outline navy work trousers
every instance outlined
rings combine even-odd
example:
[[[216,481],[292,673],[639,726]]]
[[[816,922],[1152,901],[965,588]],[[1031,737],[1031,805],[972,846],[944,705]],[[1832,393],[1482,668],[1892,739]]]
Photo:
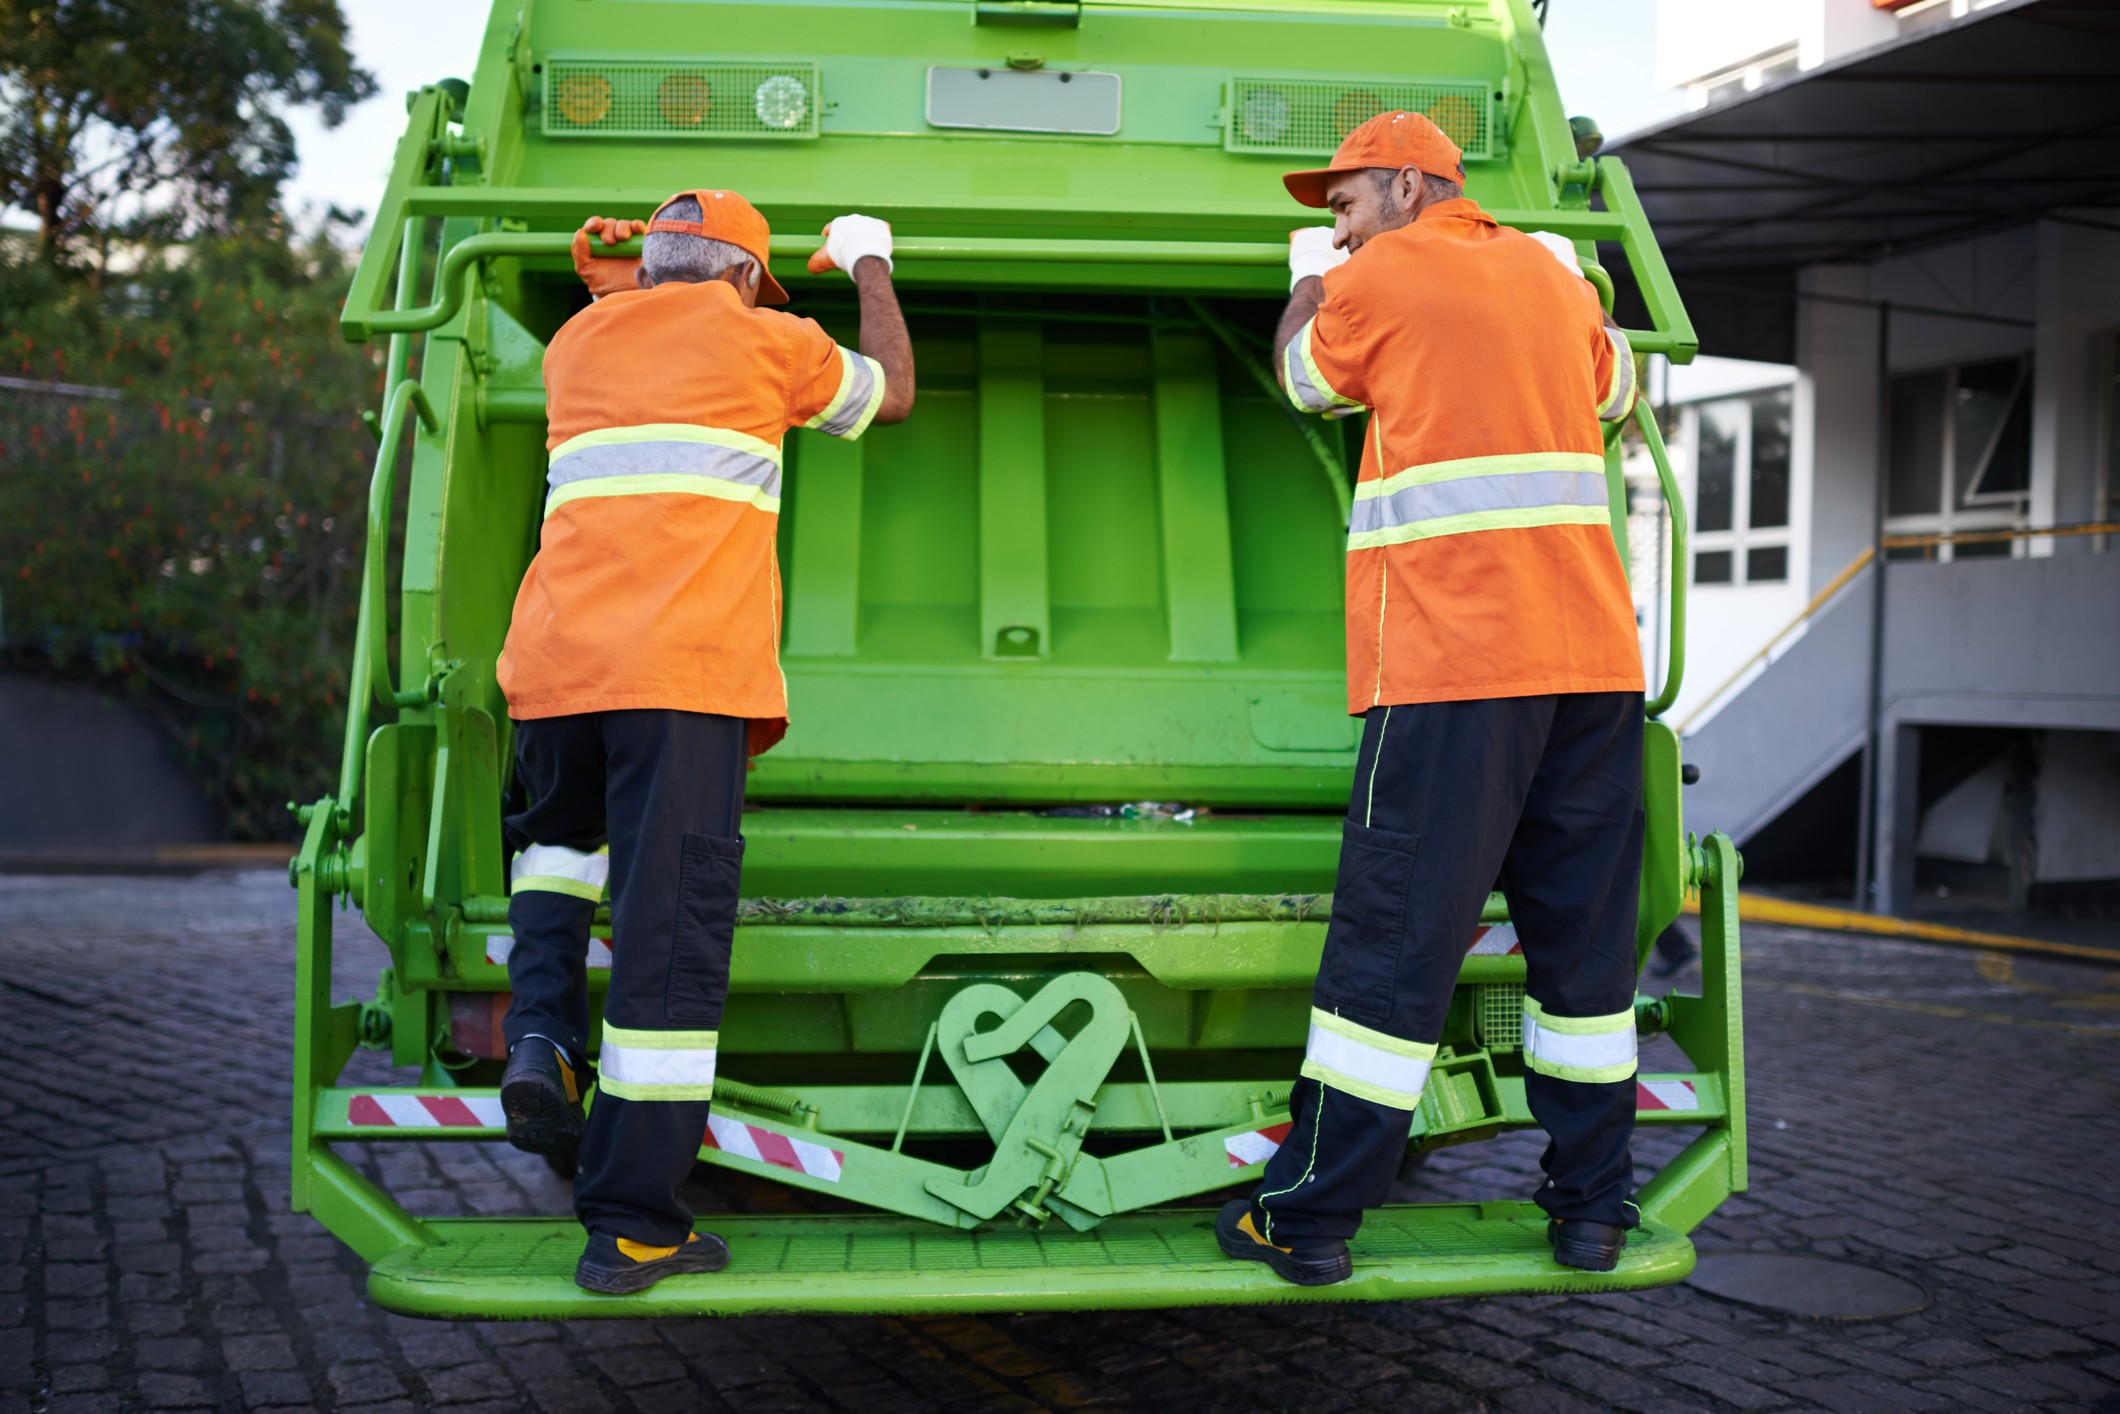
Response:
[[[594,885],[571,892],[523,869],[523,860],[587,858],[608,844],[614,963],[604,1010],[604,1072],[582,1148],[575,1188],[576,1213],[588,1230],[660,1247],[684,1241],[694,1218],[676,1191],[689,1172],[707,1126],[713,1043],[725,1002],[743,850],[739,831],[747,757],[746,723],[739,718],[668,710],[624,710],[526,720],[515,723],[518,782],[528,803],[505,820],[507,842],[518,858],[508,918],[515,938],[508,962],[513,999],[504,1027],[510,1048],[527,1036],[544,1036],[582,1062],[588,1041],[587,955],[596,903]],[[641,1081],[628,1099],[614,1093],[614,1028],[636,1034]],[[660,1050],[663,1040],[682,1040],[695,1050]]]
[[[1636,979],[1635,933],[1642,834],[1641,797],[1643,697],[1635,692],[1538,696],[1378,707],[1367,713],[1314,1005],[1360,1034],[1424,1046],[1437,1043],[1486,894],[1499,878],[1526,958],[1528,997],[1556,1018],[1609,1017],[1632,1010]],[[1292,1128],[1253,1194],[1273,1241],[1352,1237],[1365,1209],[1385,1201],[1407,1147],[1413,1112],[1304,1076],[1291,1095]],[[1628,1078],[1593,1083],[1527,1071],[1528,1104],[1549,1137],[1538,1201],[1552,1216],[1634,1226],[1630,1146],[1635,1106],[1630,1024],[1625,1035],[1600,1038],[1627,1051]],[[1309,1061],[1321,1053],[1315,1026]]]

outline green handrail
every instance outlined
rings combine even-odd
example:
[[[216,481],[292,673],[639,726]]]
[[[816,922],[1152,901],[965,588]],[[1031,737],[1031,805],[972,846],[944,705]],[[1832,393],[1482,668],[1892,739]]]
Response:
[[[1046,262],[1237,266],[1269,266],[1286,262],[1286,243],[1129,240],[1060,240],[1013,238],[903,237],[894,240],[893,260],[947,260],[995,263]],[[573,233],[484,232],[453,244],[443,257],[436,279],[437,302],[421,308],[379,311],[358,318],[350,300],[341,325],[352,338],[432,330],[447,322],[461,310],[468,288],[466,276],[474,262],[495,257],[551,257],[568,255]],[[815,237],[785,236],[773,238],[770,253],[776,257],[807,257],[818,245]],[[596,243],[598,255],[638,256],[639,239],[613,246]]]
[[[1287,259],[1286,242],[1195,241],[908,236],[894,240],[894,260],[1011,264],[1030,262],[1272,268]],[[1627,333],[1636,350],[1665,353],[1682,362],[1691,358],[1697,342],[1626,177],[1601,166],[1607,198],[1615,204],[1615,212],[1497,212],[1496,218],[1528,230],[1551,230],[1575,240],[1618,237],[1658,327]],[[376,334],[406,334],[438,328],[460,313],[469,290],[468,275],[474,263],[491,258],[548,258],[568,255],[572,232],[484,232],[464,238],[445,251],[436,275],[434,304],[412,309],[370,310],[350,296],[340,318],[343,333],[362,341]],[[818,244],[815,237],[788,235],[772,239],[770,254],[777,258],[806,257]],[[1610,277],[1593,263],[1584,272],[1610,306]],[[638,256],[638,239],[615,246],[596,245],[599,255]]]
[[[1638,399],[1633,413],[1650,453],[1664,499],[1670,508],[1672,523],[1672,571],[1669,589],[1671,610],[1665,680],[1658,695],[1647,705],[1647,715],[1654,719],[1672,707],[1682,687],[1685,661],[1687,585],[1689,567],[1687,515],[1682,495],[1670,465],[1653,410],[1646,399]]]
[[[338,806],[349,812],[357,798],[368,730],[371,692],[378,704],[388,707],[416,706],[428,700],[425,688],[407,693],[394,687],[388,658],[386,564],[397,463],[408,416],[416,412],[424,429],[436,431],[439,419],[419,381],[405,377],[391,389],[380,428],[381,442],[371,480],[363,567]]]

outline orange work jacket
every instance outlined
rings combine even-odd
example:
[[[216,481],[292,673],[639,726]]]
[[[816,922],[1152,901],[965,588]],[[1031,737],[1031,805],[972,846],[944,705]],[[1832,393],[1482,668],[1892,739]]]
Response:
[[[1612,533],[1600,423],[1625,417],[1634,404],[1633,364],[1623,340],[1605,327],[1593,288],[1528,236],[1497,224],[1470,199],[1432,205],[1412,224],[1372,239],[1326,277],[1321,309],[1288,346],[1279,376],[1298,409],[1333,416],[1371,410],[1348,538],[1346,599],[1349,711],[1358,715],[1377,705],[1644,689],[1631,593]]]
[[[567,321],[547,348],[548,486],[540,546],[520,586],[496,676],[516,720],[645,707],[749,718],[753,755],[784,736],[789,707],[778,657],[782,605],[776,553],[783,439],[788,428],[807,427],[852,440],[866,430],[884,396],[884,373],[874,361],[838,346],[814,321],[744,305],[730,284],[718,282],[665,284],[606,296]]]

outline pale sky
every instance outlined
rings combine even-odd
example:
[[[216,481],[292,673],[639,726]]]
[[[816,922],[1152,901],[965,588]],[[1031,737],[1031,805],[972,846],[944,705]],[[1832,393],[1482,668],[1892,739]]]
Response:
[[[338,129],[326,131],[309,111],[290,115],[302,162],[286,190],[290,209],[307,223],[319,218],[328,204],[367,212],[379,196],[404,119],[404,94],[445,76],[470,78],[488,9],[482,0],[343,0],[356,56],[378,77],[379,95],[354,109]],[[1682,95],[1652,86],[1656,0],[1550,0],[1547,37],[1568,113],[1594,116],[1609,140],[1684,110]]]

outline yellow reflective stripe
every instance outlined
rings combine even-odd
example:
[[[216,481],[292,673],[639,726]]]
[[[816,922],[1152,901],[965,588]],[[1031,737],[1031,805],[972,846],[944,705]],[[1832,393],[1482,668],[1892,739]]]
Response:
[[[1555,1078],[1584,1083],[1609,1083],[1627,1080],[1636,1073],[1638,1047],[1635,1016],[1633,1010],[1591,1017],[1561,1017],[1550,1014],[1527,994],[1523,1009],[1523,1050],[1526,1062],[1534,1071]]]
[[[691,424],[671,423],[625,426],[599,429],[577,435],[554,448],[548,453],[548,463],[587,447],[626,445],[635,443],[684,441],[726,447],[766,458],[778,465],[781,460],[781,449],[778,445],[738,431]]]
[[[555,489],[548,496],[544,513],[548,517],[563,505],[586,498],[654,494],[689,494],[751,505],[764,511],[778,513],[781,498],[760,488],[709,477],[672,474],[649,474],[645,475],[605,477],[568,483]]]
[[[554,875],[528,875],[511,880],[511,895],[532,892],[550,892],[568,895],[594,902],[600,900],[604,887]]]
[[[1621,336],[1608,328],[1604,332],[1614,352],[1614,364],[1611,384],[1599,409],[1600,421],[1616,421],[1625,416],[1633,406],[1636,382],[1634,363],[1630,344]]]
[[[1315,388],[1322,392],[1333,404],[1349,408],[1360,408],[1362,404],[1339,393],[1322,374],[1314,358],[1312,348],[1312,337],[1315,321],[1315,315],[1299,332],[1295,344],[1305,373]]]
[[[1438,1045],[1405,1040],[1359,1024],[1333,1013],[1313,1006],[1310,1018],[1311,1024],[1325,1030],[1356,1041],[1368,1047],[1391,1055],[1422,1060],[1432,1060],[1438,1052]]]
[[[626,1028],[605,1024],[602,1035],[605,1043],[641,1050],[712,1050],[718,1046],[718,1030],[646,1030]]]
[[[852,389],[855,378],[855,367],[852,362],[853,354],[843,346],[835,346],[841,368],[841,379],[832,399],[822,410],[803,425],[809,429],[819,428],[836,414],[845,403]]]
[[[1533,528],[1563,525],[1610,525],[1610,509],[1600,506],[1554,506],[1512,510],[1486,511],[1426,520],[1348,536],[1348,550],[1374,548],[1457,534],[1513,528]]]
[[[1604,472],[1605,464],[1602,455],[1579,453],[1521,453],[1456,459],[1413,466],[1389,477],[1358,483],[1354,490],[1354,500],[1363,500],[1389,495],[1409,485],[1428,484],[1479,476],[1554,471]]]

